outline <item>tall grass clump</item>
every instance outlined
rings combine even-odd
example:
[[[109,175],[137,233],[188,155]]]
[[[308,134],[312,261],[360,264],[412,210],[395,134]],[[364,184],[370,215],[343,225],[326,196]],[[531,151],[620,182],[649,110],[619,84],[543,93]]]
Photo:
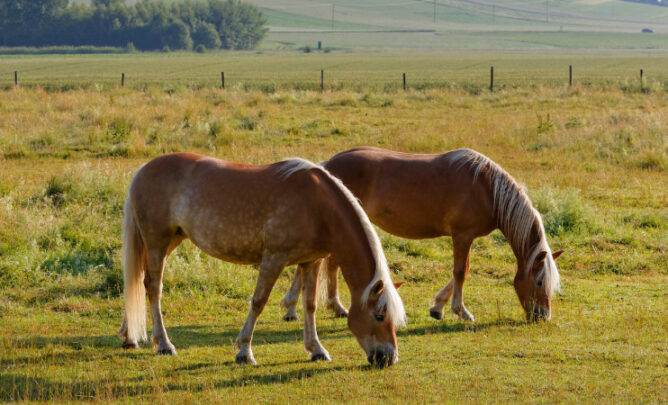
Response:
[[[558,188],[546,187],[542,187],[532,193],[532,200],[534,205],[541,215],[546,232],[552,236],[568,233],[580,233],[587,232],[592,224],[588,219],[588,210],[580,195],[579,190],[563,190]]]
[[[44,193],[44,198],[50,202],[56,207],[61,207],[68,201],[76,197],[77,192],[78,192],[76,184],[70,175],[60,176],[62,175],[53,175],[48,181]]]

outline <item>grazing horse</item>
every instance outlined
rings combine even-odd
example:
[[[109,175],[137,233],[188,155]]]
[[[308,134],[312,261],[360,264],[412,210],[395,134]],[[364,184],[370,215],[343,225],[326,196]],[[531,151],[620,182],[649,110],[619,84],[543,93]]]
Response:
[[[235,344],[239,349],[235,362],[256,364],[251,348],[253,332],[257,320],[280,273],[286,265],[297,264],[303,277],[304,295],[304,345],[313,360],[330,360],[330,356],[318,339],[315,323],[317,277],[323,258],[331,254],[337,261],[351,292],[351,305],[348,320],[349,328],[364,350],[370,363],[381,366],[395,364],[398,360],[395,326],[405,323],[403,304],[392,282],[379,239],[362,208],[349,191],[322,167],[302,159],[293,159],[265,166],[242,165],[195,154],[177,153],[157,157],[138,170],[131,182],[124,210],[123,235],[123,251],[125,314],[119,334],[126,348],[138,347],[138,342],[146,339],[146,313],[145,296],[148,292],[153,325],[152,340],[160,354],[176,354],[164,328],[160,305],[163,271],[167,257],[186,237],[206,253],[222,260],[243,264],[260,264],[259,275],[247,318]]]
[[[360,201],[372,222],[391,234],[410,239],[432,238],[447,235],[452,236],[454,253],[453,279],[433,298],[430,316],[442,320],[444,306],[452,296],[451,307],[454,314],[465,320],[474,321],[474,317],[464,305],[462,288],[469,269],[470,248],[474,239],[488,234],[495,229],[500,229],[510,244],[517,260],[517,272],[513,282],[516,292],[529,320],[551,319],[551,297],[559,287],[559,275],[555,260],[563,251],[552,253],[547,243],[541,218],[520,185],[501,167],[486,156],[469,149],[461,149],[442,154],[409,154],[368,147],[360,147],[341,152],[322,164],[328,171],[339,178]],[[347,316],[346,309],[341,305],[337,290],[337,258],[331,257],[328,261],[328,306],[340,317]],[[299,296],[299,288],[302,278],[298,268],[293,284],[281,303],[288,310],[284,320],[296,319],[295,304]]]

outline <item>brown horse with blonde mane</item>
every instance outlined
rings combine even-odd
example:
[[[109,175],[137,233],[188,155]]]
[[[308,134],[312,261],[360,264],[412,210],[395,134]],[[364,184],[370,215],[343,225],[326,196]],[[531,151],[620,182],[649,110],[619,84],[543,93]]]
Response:
[[[129,187],[123,226],[123,260],[125,287],[125,315],[119,334],[126,348],[138,347],[139,341],[146,339],[146,313],[145,296],[148,292],[153,325],[152,340],[160,354],[176,354],[164,326],[160,307],[163,271],[167,257],[186,237],[208,254],[222,260],[244,264],[260,264],[259,275],[246,321],[236,341],[239,351],[235,359],[237,363],[255,363],[251,348],[253,332],[257,320],[280,273],[286,265],[297,264],[303,277],[304,311],[304,345],[313,360],[331,360],[318,338],[315,325],[316,293],[318,274],[323,258],[330,254],[338,263],[351,292],[351,304],[348,320],[349,328],[364,350],[371,364],[382,366],[397,363],[398,356],[395,326],[406,322],[403,304],[393,284],[378,236],[360,205],[348,190],[322,167],[300,158],[262,166],[243,165],[194,154],[177,153],[157,157],[138,170]]]
[[[470,248],[474,239],[499,228],[508,241],[517,259],[517,272],[513,282],[516,292],[529,320],[551,319],[551,298],[559,286],[559,274],[555,261],[562,251],[552,253],[547,243],[541,217],[520,185],[501,167],[486,156],[469,149],[461,149],[442,154],[410,154],[369,147],[360,147],[341,152],[322,164],[328,171],[339,178],[360,201],[372,222],[391,234],[410,239],[432,238],[447,235],[452,236],[454,255],[453,277],[433,299],[430,316],[442,320],[444,306],[452,297],[451,308],[453,313],[465,320],[475,321],[463,303],[463,286],[469,267]],[[340,302],[337,289],[337,268],[336,257],[328,259],[328,305],[337,316],[344,317],[348,314]],[[280,303],[289,310],[284,319],[291,320],[296,318],[295,304],[298,298],[301,275],[298,269],[292,286]]]

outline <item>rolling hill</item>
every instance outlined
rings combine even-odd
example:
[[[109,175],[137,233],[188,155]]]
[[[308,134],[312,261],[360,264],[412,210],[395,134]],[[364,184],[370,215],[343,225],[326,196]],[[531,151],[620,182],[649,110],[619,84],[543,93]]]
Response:
[[[267,19],[269,30],[267,37],[260,48],[266,50],[317,48],[319,41],[325,49],[355,50],[409,49],[430,50],[502,50],[525,51],[635,51],[664,53],[668,51],[668,7],[621,0],[294,0],[243,0],[261,8]],[[648,29],[654,33],[641,33]]]

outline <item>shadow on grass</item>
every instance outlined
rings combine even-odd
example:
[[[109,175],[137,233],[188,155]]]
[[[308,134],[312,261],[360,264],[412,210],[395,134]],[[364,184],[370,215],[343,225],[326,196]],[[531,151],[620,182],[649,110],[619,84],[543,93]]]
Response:
[[[427,334],[448,333],[475,332],[501,326],[518,327],[527,323],[510,318],[501,318],[494,321],[482,323],[473,323],[461,321],[455,323],[451,323],[439,321],[435,321],[433,324],[410,328],[399,329],[397,332],[397,336],[418,336]]]
[[[230,379],[214,380],[208,383],[195,382],[186,384],[157,384],[149,375],[121,380],[92,380],[69,383],[54,381],[49,379],[37,377],[30,377],[18,374],[6,374],[0,375],[0,402],[31,401],[44,401],[49,402],[62,400],[89,401],[93,400],[126,399],[138,397],[145,397],[165,391],[186,391],[190,393],[196,393],[211,389],[265,385],[284,384],[296,381],[308,379],[321,374],[358,369],[358,367],[344,367],[316,368],[312,366],[305,366],[298,369],[284,372],[251,373],[261,371],[268,366],[241,366],[245,371]],[[174,369],[174,373],[196,369],[219,367],[220,365],[200,363],[195,365]],[[231,362],[223,364],[232,366]]]

